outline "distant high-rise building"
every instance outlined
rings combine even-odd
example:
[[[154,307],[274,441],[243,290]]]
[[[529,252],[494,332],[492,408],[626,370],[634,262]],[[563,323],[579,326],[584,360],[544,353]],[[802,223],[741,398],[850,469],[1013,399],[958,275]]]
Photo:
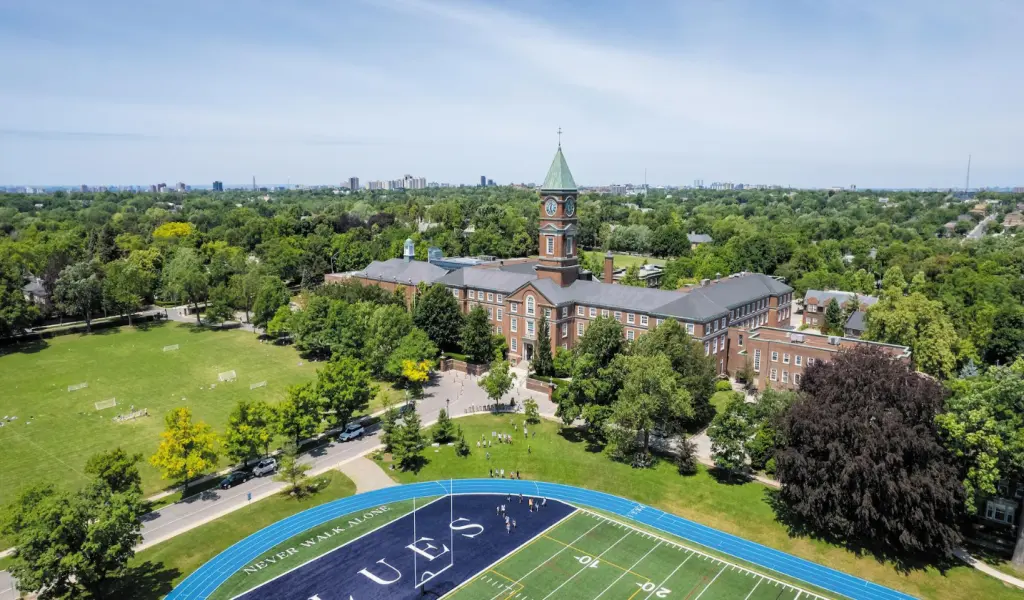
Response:
[[[178,182],[176,186],[177,191],[181,192],[185,192],[186,190],[186,184],[183,182]]]
[[[482,187],[486,186],[487,179],[485,175],[481,175],[480,178],[480,186]]]
[[[214,181],[212,187],[213,191],[218,192],[222,192],[224,188],[223,187],[223,182],[219,181]]]
[[[1024,187],[1014,187],[1012,191],[1013,193],[1017,194],[1024,193]]]
[[[80,186],[80,191],[84,193],[89,191],[89,186],[84,184]]]
[[[167,188],[167,187],[166,183],[161,183],[157,184],[157,191],[161,193],[165,192]]]
[[[495,184],[493,180],[494,179],[487,179],[487,185],[490,186],[494,186]]]
[[[348,181],[349,181],[349,189],[354,192],[359,190],[359,177],[350,177]]]
[[[158,188],[157,185],[153,184],[149,186],[149,191],[152,193],[156,193],[158,192]]]

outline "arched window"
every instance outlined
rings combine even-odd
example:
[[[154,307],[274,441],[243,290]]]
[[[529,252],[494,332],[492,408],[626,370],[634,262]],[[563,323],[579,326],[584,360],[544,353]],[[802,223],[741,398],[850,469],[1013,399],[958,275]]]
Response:
[[[526,297],[526,311],[527,315],[535,315],[535,303],[534,298],[531,294]]]

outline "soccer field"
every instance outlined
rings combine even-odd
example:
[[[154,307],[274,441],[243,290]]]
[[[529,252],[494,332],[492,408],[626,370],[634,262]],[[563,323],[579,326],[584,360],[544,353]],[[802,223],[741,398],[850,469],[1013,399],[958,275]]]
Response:
[[[812,600],[825,598],[738,566],[585,510],[579,510],[447,596],[455,600],[544,600],[548,598],[611,599],[642,600],[656,598],[719,600],[731,599],[750,600]]]

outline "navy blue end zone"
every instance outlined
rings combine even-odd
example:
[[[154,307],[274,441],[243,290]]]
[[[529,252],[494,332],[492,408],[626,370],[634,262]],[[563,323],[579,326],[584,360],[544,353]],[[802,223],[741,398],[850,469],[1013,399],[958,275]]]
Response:
[[[239,600],[348,600],[421,598],[421,591],[414,576],[414,562],[420,581],[430,579],[423,587],[424,596],[436,598],[468,580],[572,513],[576,509],[559,501],[548,500],[544,508],[530,514],[526,497],[521,504],[516,496],[478,494],[474,495],[455,495],[453,510],[448,495],[416,510],[416,539],[414,544],[412,514],[407,515],[239,596]],[[510,534],[506,532],[505,519],[495,513],[498,504],[505,504],[508,516],[516,521],[517,528]]]

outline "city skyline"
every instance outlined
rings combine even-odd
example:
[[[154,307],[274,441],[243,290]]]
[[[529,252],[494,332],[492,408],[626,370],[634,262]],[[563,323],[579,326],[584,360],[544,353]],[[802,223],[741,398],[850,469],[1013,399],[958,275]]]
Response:
[[[1024,179],[1024,165],[1013,142],[1024,134],[1024,116],[1016,103],[1024,84],[1012,77],[1023,51],[1011,41],[1024,23],[1024,9],[998,0],[954,1],[787,2],[770,7],[748,0],[729,3],[653,2],[640,11],[618,3],[521,3],[516,10],[488,1],[393,0],[310,6],[286,6],[262,1],[143,6],[117,0],[87,6],[61,1],[11,5],[0,8],[0,48],[21,59],[0,64],[0,105],[1,180],[6,185],[77,185],[84,181],[247,181],[254,172],[264,180],[335,184],[357,172],[362,181],[387,180],[399,169],[431,174],[430,180],[470,184],[482,173],[498,182],[531,181],[557,141],[556,128],[583,184],[640,181],[646,168],[650,185],[683,185],[694,180],[764,182],[800,187],[963,188],[968,154],[973,154],[971,187],[1018,186]],[[179,36],[152,36],[153,28],[189,33],[184,47]],[[390,35],[374,34],[385,21]]]

